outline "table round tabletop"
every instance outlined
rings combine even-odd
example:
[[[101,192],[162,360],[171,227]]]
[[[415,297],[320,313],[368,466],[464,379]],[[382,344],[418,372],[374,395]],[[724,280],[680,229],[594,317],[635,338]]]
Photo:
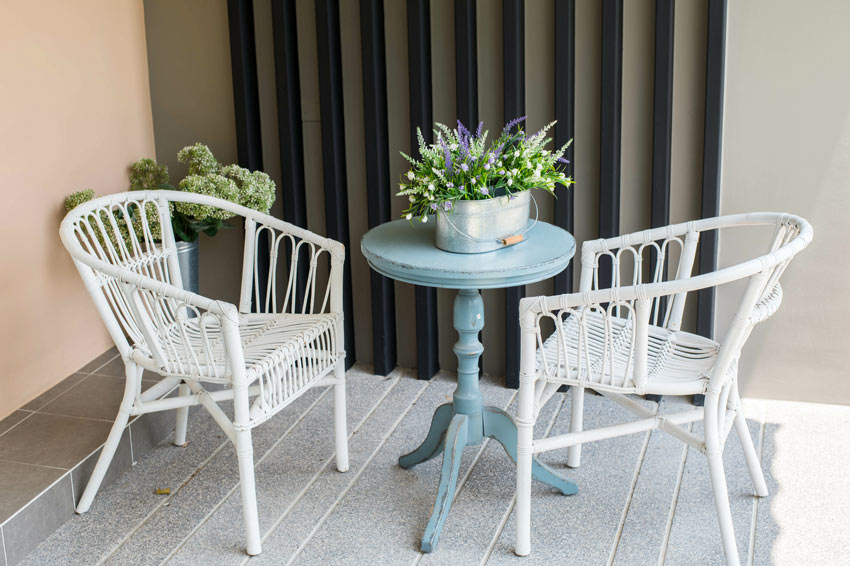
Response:
[[[365,234],[361,242],[361,250],[370,265],[376,272],[396,280],[424,286],[458,289],[478,289],[510,287],[528,284],[549,278],[564,270],[575,253],[575,239],[569,232],[547,223],[538,221],[526,234],[523,242],[495,251],[473,254],[454,253],[441,250],[435,246],[435,223],[412,222],[401,219],[377,226]]]

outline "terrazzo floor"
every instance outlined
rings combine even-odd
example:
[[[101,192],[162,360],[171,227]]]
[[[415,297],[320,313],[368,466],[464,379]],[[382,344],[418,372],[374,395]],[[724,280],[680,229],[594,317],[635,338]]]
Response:
[[[566,473],[579,484],[579,494],[566,497],[541,484],[533,485],[532,554],[524,560],[514,556],[514,467],[498,444],[490,440],[464,451],[456,499],[435,553],[419,553],[419,541],[432,510],[440,469],[440,457],[410,470],[399,469],[395,460],[423,440],[434,408],[450,399],[456,381],[444,373],[427,382],[415,380],[413,371],[399,370],[386,377],[371,375],[370,368],[358,365],[349,371],[348,406],[351,470],[343,475],[335,470],[331,429],[332,391],[313,389],[253,433],[263,554],[251,559],[243,553],[243,533],[235,451],[204,410],[192,409],[188,445],[179,449],[166,440],[100,493],[88,514],[70,519],[20,564],[340,565],[590,564],[643,565],[723,564],[723,557],[705,457],[665,434],[652,432],[586,445],[579,469],[566,469],[564,452],[545,453],[543,460]],[[771,495],[762,501],[754,497],[738,439],[730,436],[725,455],[735,528],[743,564],[848,564],[850,504],[850,407],[747,399],[746,410],[751,433],[760,452]],[[569,421],[569,394],[558,394],[543,408],[535,435],[563,432]],[[626,411],[598,396],[586,397],[586,428],[627,418]],[[481,385],[487,403],[515,411],[515,392],[484,378]],[[675,409],[682,400],[664,398],[659,410]],[[170,495],[155,495],[157,488],[170,488]]]

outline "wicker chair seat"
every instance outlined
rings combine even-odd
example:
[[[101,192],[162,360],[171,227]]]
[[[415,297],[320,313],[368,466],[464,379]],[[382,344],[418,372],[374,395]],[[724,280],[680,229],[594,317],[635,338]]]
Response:
[[[627,318],[610,317],[610,349],[606,352],[605,337],[605,317],[599,312],[587,312],[580,323],[578,316],[570,316],[562,324],[564,334],[553,333],[538,351],[539,380],[628,393],[634,389],[633,381],[634,363],[632,356],[633,326]],[[649,324],[648,335],[648,377],[645,393],[653,393],[653,384],[666,384],[665,391],[669,393],[671,386],[675,386],[677,393],[682,395],[704,393],[719,350],[719,344],[713,340],[683,331],[674,331]],[[566,349],[559,344],[559,340],[566,340]],[[580,352],[586,352],[582,360],[578,360]],[[585,338],[581,339],[582,329]]]

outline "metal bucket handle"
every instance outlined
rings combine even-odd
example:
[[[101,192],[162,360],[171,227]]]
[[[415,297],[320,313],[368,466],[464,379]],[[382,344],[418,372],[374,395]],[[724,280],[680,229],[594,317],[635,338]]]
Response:
[[[471,240],[479,242],[491,242],[492,239],[477,238],[466,233],[456,227],[450,218],[450,214],[443,212],[446,220],[455,231],[464,237]],[[514,237],[523,235],[532,229],[537,223],[539,215],[539,209],[536,200],[533,195],[533,193],[528,193],[534,205],[535,211],[535,217],[531,224],[517,234],[509,235]],[[496,238],[497,241],[503,241],[505,238]]]

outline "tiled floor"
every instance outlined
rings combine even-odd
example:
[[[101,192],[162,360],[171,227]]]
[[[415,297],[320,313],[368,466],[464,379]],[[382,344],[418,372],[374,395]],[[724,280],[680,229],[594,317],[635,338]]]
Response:
[[[6,556],[0,557],[0,563],[14,564],[71,515],[114,419],[124,391],[123,364],[115,351],[110,350],[0,422],[0,522]],[[149,415],[133,422],[128,429],[116,456],[116,462],[107,478],[108,482],[131,466],[134,457],[130,431],[137,432],[136,455],[140,456],[163,438],[174,421],[173,415]]]
[[[473,564],[721,564],[723,560],[704,457],[668,436],[654,432],[586,445],[581,469],[566,470],[561,452],[547,453],[544,460],[569,474],[579,484],[579,494],[567,498],[541,485],[533,486],[533,554],[524,560],[514,556],[514,468],[497,443],[488,442],[464,451],[457,497],[435,554],[420,554],[418,544],[433,505],[440,464],[439,458],[408,471],[398,468],[396,458],[421,442],[434,408],[450,399],[455,380],[444,374],[426,383],[401,370],[382,379],[357,366],[349,372],[349,419],[351,470],[344,474],[335,472],[331,431],[332,395],[325,389],[312,390],[254,433],[255,455],[263,554],[250,560],[244,553],[237,468],[233,448],[204,411],[192,410],[187,447],[177,448],[164,441],[98,496],[89,514],[73,517],[27,557],[21,564],[318,564],[386,565]],[[850,466],[850,407],[749,400],[747,408],[751,431],[762,457],[772,496],[761,501],[754,498],[739,443],[731,438],[726,451],[727,472],[738,544],[744,564],[845,564],[850,538],[847,470]],[[558,395],[544,407],[536,434],[563,432],[569,421],[568,395]],[[624,411],[599,397],[589,395],[586,402],[587,427],[609,423],[626,417]],[[484,380],[482,388],[489,403],[513,410],[516,393]],[[681,401],[664,398],[661,411]],[[160,487],[170,487],[171,495],[155,495]]]

